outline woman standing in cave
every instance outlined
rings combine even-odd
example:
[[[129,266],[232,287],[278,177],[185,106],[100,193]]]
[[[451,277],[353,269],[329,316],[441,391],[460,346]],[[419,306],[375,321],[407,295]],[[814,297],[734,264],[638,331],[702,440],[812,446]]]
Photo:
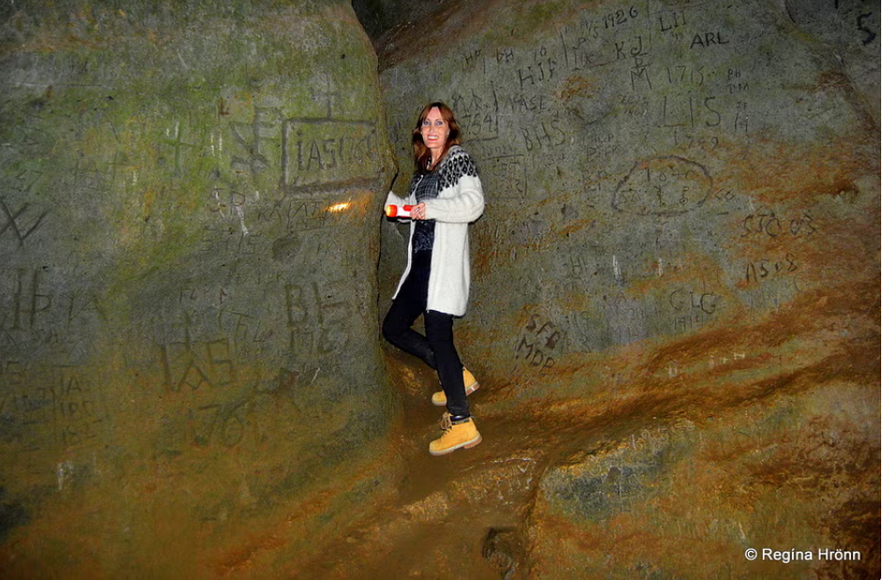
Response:
[[[410,227],[408,263],[383,324],[383,336],[393,345],[419,358],[437,371],[442,390],[432,395],[433,404],[448,408],[441,421],[443,435],[430,443],[429,450],[432,455],[443,455],[460,448],[470,448],[481,443],[481,437],[470,414],[466,396],[479,387],[472,374],[462,364],[454,344],[453,320],[465,314],[470,282],[468,236],[468,226],[482,215],[484,208],[483,191],[474,160],[460,146],[460,129],[451,109],[442,102],[434,102],[423,108],[412,135],[415,170],[408,192]],[[425,337],[414,330],[412,326],[421,313],[424,317]],[[386,204],[397,205],[402,201],[390,191]]]

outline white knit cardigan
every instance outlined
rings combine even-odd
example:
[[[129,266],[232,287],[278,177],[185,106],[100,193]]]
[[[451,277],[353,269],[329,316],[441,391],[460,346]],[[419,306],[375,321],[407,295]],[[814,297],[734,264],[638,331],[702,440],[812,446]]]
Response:
[[[436,221],[428,287],[427,309],[462,317],[466,313],[470,283],[468,225],[478,219],[484,211],[484,199],[482,187],[474,161],[460,146],[451,147],[439,166],[439,193],[437,198],[425,200],[425,219]],[[408,247],[408,264],[400,280],[393,299],[397,296],[411,269],[413,239],[415,224],[412,219]],[[386,204],[400,204],[402,200],[390,190]],[[408,204],[417,204],[412,186],[408,200]]]

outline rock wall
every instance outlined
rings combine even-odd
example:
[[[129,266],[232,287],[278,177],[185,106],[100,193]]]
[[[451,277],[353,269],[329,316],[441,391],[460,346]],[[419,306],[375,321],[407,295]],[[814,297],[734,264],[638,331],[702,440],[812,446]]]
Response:
[[[570,353],[594,353],[640,340],[684,336],[706,327],[764,315],[801,294],[874,271],[873,239],[861,238],[849,222],[867,217],[862,204],[876,201],[878,118],[872,91],[857,90],[829,45],[801,32],[780,5],[759,2],[691,7],[690,3],[592,4],[561,2],[519,9],[493,1],[414,28],[415,38],[391,40],[382,77],[400,167],[409,172],[407,137],[420,104],[433,98],[446,100],[461,118],[468,147],[481,162],[490,208],[475,230],[476,307],[465,324],[514,343],[516,375],[534,376]],[[873,62],[873,49],[862,46],[869,34],[857,29],[844,41],[854,64]],[[863,262],[857,267],[827,258],[833,244],[843,244]],[[396,183],[403,193],[407,178]]]
[[[478,162],[488,204],[485,214],[472,228],[473,281],[471,309],[457,325],[461,353],[483,386],[471,403],[487,445],[506,437],[483,460],[524,465],[523,489],[534,489],[523,519],[503,520],[520,551],[505,554],[502,573],[534,578],[876,577],[879,573],[879,220],[880,210],[879,7],[866,2],[510,1],[445,2],[433,16],[398,28],[377,39],[391,139],[404,175],[411,171],[407,137],[423,104],[440,99],[452,106],[465,131],[464,145]],[[384,230],[381,287],[385,300],[402,266],[405,231],[389,224]],[[815,558],[786,566],[772,558],[746,559],[747,548],[812,551]],[[817,555],[829,546],[861,552],[862,562],[838,562]],[[519,422],[527,439],[499,427]],[[404,195],[408,179],[399,176],[394,189]]]
[[[123,1],[6,2],[0,10],[0,451],[0,577],[214,577],[259,562],[266,538],[300,547],[280,565],[289,566],[312,553],[299,540],[319,540],[352,515],[351,503],[374,495],[389,473],[376,468],[369,477],[359,471],[383,443],[397,409],[380,364],[376,325],[377,218],[392,172],[372,47],[347,2],[129,2]]]
[[[681,578],[843,578],[880,576],[880,326],[879,7],[859,0],[712,1],[358,1],[359,13],[372,12],[375,54],[348,3],[337,0],[241,3],[60,0],[49,5],[24,0],[0,7],[0,557],[2,578],[188,577]],[[436,381],[425,368],[380,343],[377,328],[403,264],[407,229],[379,219],[388,184],[402,193],[410,175],[408,136],[419,108],[439,98],[455,107],[485,185],[488,211],[472,228],[473,286],[471,310],[456,326],[461,353],[483,386],[469,399],[485,439],[480,447],[439,459],[424,453],[439,411],[427,403]]]

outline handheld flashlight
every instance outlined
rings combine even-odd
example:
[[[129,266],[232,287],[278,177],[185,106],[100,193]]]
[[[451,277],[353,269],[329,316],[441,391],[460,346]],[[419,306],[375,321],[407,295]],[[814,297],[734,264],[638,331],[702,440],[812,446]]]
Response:
[[[400,217],[410,217],[410,212],[414,206],[412,205],[395,205],[391,204],[385,206],[385,210],[386,216],[391,218]]]

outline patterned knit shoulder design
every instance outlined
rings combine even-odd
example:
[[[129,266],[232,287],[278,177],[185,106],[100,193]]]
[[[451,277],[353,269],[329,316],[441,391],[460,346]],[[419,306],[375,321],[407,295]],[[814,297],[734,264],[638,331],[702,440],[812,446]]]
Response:
[[[440,169],[439,182],[439,191],[443,190],[454,185],[461,177],[466,176],[478,177],[478,170],[476,165],[471,156],[459,146],[456,146],[451,149],[447,159]]]
[[[410,192],[414,192],[416,186],[422,176],[419,173],[415,172],[412,176],[408,191]]]

